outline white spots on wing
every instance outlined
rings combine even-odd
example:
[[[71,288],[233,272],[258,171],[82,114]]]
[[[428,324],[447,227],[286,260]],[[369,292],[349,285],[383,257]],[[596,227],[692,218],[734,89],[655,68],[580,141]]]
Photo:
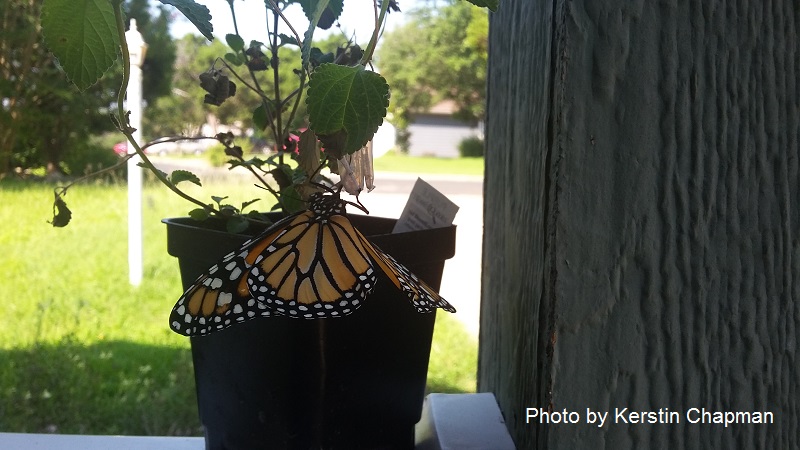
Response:
[[[219,306],[223,306],[228,304],[232,301],[233,297],[231,293],[226,292],[222,292],[218,295],[217,304]]]
[[[223,282],[223,280],[219,278],[214,278],[209,285],[210,288],[213,289],[218,289],[222,286]]]

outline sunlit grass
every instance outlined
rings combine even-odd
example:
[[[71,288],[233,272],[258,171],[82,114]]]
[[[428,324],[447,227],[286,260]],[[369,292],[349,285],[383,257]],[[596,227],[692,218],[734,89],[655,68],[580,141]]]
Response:
[[[4,305],[3,324],[0,328],[0,431],[164,435],[199,433],[188,340],[169,331],[166,320],[170,308],[181,292],[177,261],[166,253],[165,226],[159,221],[165,217],[185,215],[192,206],[158,186],[147,186],[144,192],[144,280],[138,288],[128,284],[126,187],[117,185],[83,185],[72,188],[65,199],[74,213],[71,225],[59,230],[46,223],[52,216],[52,189],[51,185],[3,181],[0,185],[0,250],[0,293]],[[457,321],[439,313],[430,364],[429,381],[431,391],[472,391],[475,387],[476,345]],[[234,205],[264,194],[247,183],[211,182],[203,197],[235,191]]]
[[[416,173],[458,175],[473,175],[482,176],[484,172],[484,158],[448,158],[426,157],[414,157],[391,151],[374,160],[375,171]]]

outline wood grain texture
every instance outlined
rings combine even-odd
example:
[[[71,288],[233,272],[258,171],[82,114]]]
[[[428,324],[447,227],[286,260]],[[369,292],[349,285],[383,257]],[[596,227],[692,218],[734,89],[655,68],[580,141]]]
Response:
[[[488,95],[487,141],[485,199],[484,245],[478,390],[495,391],[510,428],[517,429],[516,444],[522,448],[532,444],[537,437],[537,427],[524,426],[526,406],[539,404],[547,388],[547,379],[536,376],[549,366],[544,343],[552,331],[547,325],[550,310],[541,304],[545,298],[546,263],[545,248],[549,157],[551,111],[541,106],[551,103],[551,3],[506,2],[493,17],[490,26],[490,53],[492,57],[489,70],[492,81]]]
[[[556,1],[552,12],[550,3],[507,0],[491,19],[485,215],[484,274],[479,389],[495,392],[519,448],[800,448],[800,379],[797,356],[800,327],[800,187],[798,177],[800,122],[800,34],[800,5],[792,0],[756,2]],[[601,429],[587,424],[537,427],[524,424],[525,407],[611,411],[618,407],[647,412],[664,408],[681,413],[681,423],[658,425],[608,424]],[[688,425],[685,410],[694,407],[717,411],[772,411],[776,422],[771,425]],[[536,42],[504,48],[515,30]],[[522,126],[528,135],[513,134]],[[548,338],[555,344],[548,356]]]

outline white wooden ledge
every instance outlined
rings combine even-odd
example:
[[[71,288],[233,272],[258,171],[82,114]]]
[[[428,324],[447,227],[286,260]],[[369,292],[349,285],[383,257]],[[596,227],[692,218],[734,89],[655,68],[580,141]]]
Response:
[[[489,393],[478,394],[430,394],[425,401],[421,420],[416,426],[416,450],[516,450],[509,434],[493,394]],[[0,449],[29,450],[151,450],[203,450],[205,444],[203,437],[164,437],[118,436],[8,433],[0,433]]]
[[[0,449],[29,450],[149,450],[157,449],[162,450],[203,450],[205,445],[203,437],[172,437],[126,436],[71,435],[57,434],[0,433]]]

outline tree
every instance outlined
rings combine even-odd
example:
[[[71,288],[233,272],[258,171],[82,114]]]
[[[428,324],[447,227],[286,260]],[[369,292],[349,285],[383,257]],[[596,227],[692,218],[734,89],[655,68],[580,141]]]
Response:
[[[176,44],[169,32],[170,13],[169,9],[160,4],[151,11],[149,0],[126,0],[125,9],[127,17],[136,19],[138,28],[148,46],[142,69],[143,75],[143,98],[146,103],[150,104],[160,97],[171,95],[171,87],[177,50]]]
[[[76,91],[64,77],[51,53],[44,44],[40,24],[41,0],[0,0],[0,174],[8,173],[15,167],[26,168],[45,167],[48,173],[64,172],[61,163],[67,154],[84,151],[87,147],[86,142],[91,135],[113,130],[114,126],[108,115],[108,106],[116,99],[115,91],[120,84],[120,75],[107,78],[83,92]],[[136,18],[145,37],[152,44],[145,63],[152,65],[145,89],[146,98],[153,99],[168,92],[174,48],[167,32],[167,10],[159,9],[160,15],[151,18],[146,0],[132,0],[127,4],[130,16]]]
[[[39,21],[41,2],[33,0],[4,0],[0,2],[2,13],[2,26],[0,30],[0,77],[4,81],[0,85],[0,98],[2,102],[0,123],[0,173],[7,173],[14,167],[26,168],[44,166],[48,173],[61,172],[59,164],[64,154],[86,140],[89,134],[112,126],[109,119],[100,119],[103,106],[107,105],[113,91],[108,82],[99,83],[83,94],[75,91],[64,78],[52,56],[42,43],[42,36]]]
[[[221,40],[217,39],[210,42],[202,37],[189,33],[178,41],[179,55],[175,62],[174,77],[172,81],[172,95],[159,98],[152,106],[150,115],[145,117],[145,123],[149,136],[195,135],[199,133],[200,127],[211,114],[221,123],[229,125],[239,124],[245,128],[258,128],[252,123],[253,105],[259,104],[260,100],[255,92],[245,86],[243,82],[229,71],[224,64],[224,55],[232,50]],[[212,69],[224,69],[225,74],[237,85],[236,94],[227,99],[220,105],[211,105],[203,102],[206,91],[201,88],[199,75]],[[292,72],[292,67],[287,65],[281,68],[279,80],[282,92],[289,92],[297,86],[296,74]],[[270,92],[275,88],[271,72],[255,72],[259,85],[266,92]],[[300,59],[296,49],[280,48],[281,61],[291,61]],[[230,65],[246,82],[253,83],[244,68]],[[299,127],[303,124],[299,121],[295,124]],[[306,114],[297,114],[298,119]]]
[[[453,100],[458,109],[455,115],[462,120],[474,122],[484,119],[484,111],[488,31],[488,14],[483,8],[472,8],[469,3],[461,1],[451,2],[440,8],[427,6],[412,12],[408,23],[385,36],[375,62],[393,89],[389,111],[395,118],[397,127],[403,128],[407,125],[408,113],[418,110],[424,110],[445,99]]]

